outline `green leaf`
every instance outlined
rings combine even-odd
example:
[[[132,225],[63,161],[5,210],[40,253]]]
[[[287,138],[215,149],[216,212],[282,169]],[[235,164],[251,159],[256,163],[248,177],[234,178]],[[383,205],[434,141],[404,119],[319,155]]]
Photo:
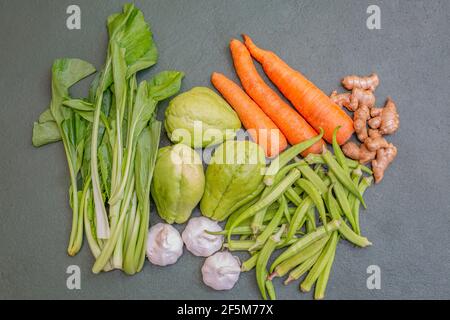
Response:
[[[53,116],[59,127],[64,120],[70,118],[72,113],[71,110],[63,106],[63,101],[69,98],[69,87],[96,71],[95,68],[88,62],[78,59],[56,59],[52,68],[52,99],[50,108]]]
[[[109,197],[111,189],[111,176],[110,174],[112,166],[111,165],[112,159],[111,152],[108,146],[107,140],[105,138],[98,148],[98,158],[101,177],[102,188],[105,194]]]
[[[132,133],[135,139],[135,141],[154,114],[156,107],[157,103],[149,94],[148,89],[149,87],[147,81],[142,81],[139,85],[136,95],[135,102],[133,109],[131,121],[131,127],[135,127],[135,129]]]
[[[87,111],[92,112],[95,110],[93,104],[84,100],[80,99],[68,99],[64,101],[63,100],[63,105],[70,108],[74,110],[83,111]]]
[[[149,81],[149,93],[151,97],[157,101],[161,101],[170,97],[174,95],[179,92],[181,86],[181,82],[184,76],[184,72],[174,71],[163,71],[158,74]]]
[[[143,202],[148,201],[152,177],[160,140],[161,122],[159,121],[153,121],[151,125],[144,128],[138,139],[136,149],[135,164],[136,189],[139,202]]]
[[[152,37],[152,33],[149,26],[145,21],[144,17],[141,11],[132,4],[125,4],[122,13],[111,15],[108,19],[108,28],[110,39],[110,41],[117,41],[120,47],[126,49],[125,54],[125,59],[128,66],[133,66],[134,73],[143,69],[147,68],[156,63],[157,55],[155,46]]]
[[[126,49],[120,47],[116,41],[112,41],[111,44],[112,57],[113,83],[114,93],[116,101],[116,105],[121,108],[123,108],[126,98],[126,94],[127,84],[126,79],[127,67],[125,59],[125,53]]]
[[[40,123],[51,122],[55,122],[55,121],[51,112],[50,108],[47,108],[44,112],[43,111],[39,117],[38,122]]]
[[[40,147],[40,146],[59,141],[61,140],[59,129],[55,121],[48,121],[43,123],[35,122],[34,121],[33,130],[32,142],[35,147]]]
[[[156,63],[158,59],[158,51],[153,41],[152,44],[149,50],[146,54],[144,54],[141,58],[130,65],[129,65],[127,73],[127,78],[130,78],[132,75],[137,73],[138,71],[143,70],[150,67]]]

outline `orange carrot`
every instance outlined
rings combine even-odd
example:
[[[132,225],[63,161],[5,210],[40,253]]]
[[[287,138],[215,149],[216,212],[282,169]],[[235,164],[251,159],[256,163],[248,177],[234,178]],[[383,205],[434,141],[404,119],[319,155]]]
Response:
[[[331,143],[334,129],[339,126],[341,127],[337,135],[337,140],[339,144],[343,144],[350,138],[354,131],[352,119],[340,108],[336,104],[332,102],[328,96],[307,79],[299,72],[290,67],[273,52],[264,50],[257,47],[252,41],[250,37],[243,35],[245,43],[251,54],[262,66],[266,74],[279,89],[287,99],[291,101],[300,114],[318,131],[321,126],[324,131],[324,138]]]
[[[277,155],[287,147],[287,142],[285,137],[278,128],[272,121],[259,107],[236,83],[219,73],[213,73],[211,77],[211,81],[214,86],[222,95],[234,109],[253,140],[257,143],[264,149],[267,156],[272,157]]]
[[[246,92],[250,96],[278,127],[285,136],[291,145],[294,145],[314,137],[318,134],[306,121],[305,119],[292,108],[273,90],[265,83],[258,73],[255,67],[249,51],[243,43],[233,38],[230,43],[230,47],[236,71]],[[321,140],[301,154],[305,156],[310,153],[321,153],[325,141]]]

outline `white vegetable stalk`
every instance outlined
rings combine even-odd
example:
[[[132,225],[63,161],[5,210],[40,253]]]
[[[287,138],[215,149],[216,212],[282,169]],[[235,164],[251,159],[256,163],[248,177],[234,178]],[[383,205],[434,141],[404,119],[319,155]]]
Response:
[[[98,171],[98,159],[97,155],[99,123],[103,96],[103,83],[105,78],[109,71],[111,63],[111,59],[109,57],[102,75],[100,83],[97,89],[95,105],[94,121],[93,123],[91,143],[91,169],[92,185],[96,218],[96,226],[97,238],[102,239],[108,239],[110,236],[110,231],[108,219],[105,206],[103,200],[101,193],[100,182]]]
[[[223,230],[217,222],[212,220],[205,217],[197,217],[189,220],[188,224],[182,234],[183,240],[188,250],[192,253],[197,256],[207,257],[221,249],[224,239],[223,235],[213,235],[206,232],[206,231],[219,232]]]
[[[238,280],[241,271],[239,259],[231,254],[230,252],[226,251],[222,252],[218,252],[211,256],[206,259],[202,268],[201,268],[204,283],[210,287],[216,290],[228,290],[232,289]]]
[[[150,262],[155,265],[164,266],[176,263],[176,262],[183,253],[183,241],[178,231],[172,225],[161,223],[159,223],[149,229],[147,244],[147,256]]]

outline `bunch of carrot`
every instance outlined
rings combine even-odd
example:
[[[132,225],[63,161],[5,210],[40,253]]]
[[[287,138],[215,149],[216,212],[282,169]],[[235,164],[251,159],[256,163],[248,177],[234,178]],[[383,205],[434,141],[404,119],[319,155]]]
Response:
[[[331,143],[334,129],[340,125],[340,129],[337,138],[339,144],[345,143],[354,132],[352,119],[340,108],[322,91],[300,73],[289,66],[274,53],[258,48],[248,36],[244,35],[244,43],[233,38],[230,43],[230,48],[235,68],[244,90],[221,73],[212,73],[211,82],[236,111],[244,126],[254,141],[263,147],[268,157],[274,157],[287,147],[287,142],[293,145],[309,139],[317,135],[321,127],[324,131],[324,139]],[[296,110],[292,108],[272,89],[262,79],[255,68],[252,57],[260,63],[269,79],[276,85],[281,92],[294,106]],[[303,156],[312,153],[321,153],[325,142],[321,140],[302,153]]]

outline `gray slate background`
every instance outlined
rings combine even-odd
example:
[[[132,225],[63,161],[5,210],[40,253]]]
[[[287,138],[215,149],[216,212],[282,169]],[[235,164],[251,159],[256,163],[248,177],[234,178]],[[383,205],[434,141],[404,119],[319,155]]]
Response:
[[[357,249],[343,242],[339,246],[327,293],[328,299],[393,299],[450,298],[449,266],[450,262],[449,236],[450,222],[449,171],[450,73],[450,1],[249,1],[152,0],[136,2],[153,28],[160,56],[157,66],[140,75],[145,78],[163,69],[177,69],[186,72],[183,90],[200,85],[208,85],[211,71],[221,71],[236,80],[227,46],[230,38],[246,31],[262,47],[273,49],[292,66],[299,69],[326,92],[339,87],[339,79],[348,73],[367,74],[376,70],[382,81],[376,93],[380,105],[389,94],[396,100],[401,116],[401,130],[390,139],[400,149],[397,160],[387,173],[385,181],[367,192],[368,211],[361,216],[362,231],[375,244],[367,249]],[[90,271],[93,260],[86,244],[76,258],[69,258],[66,253],[71,218],[68,203],[68,176],[62,145],[55,144],[36,149],[31,146],[32,124],[50,101],[50,69],[53,59],[61,57],[76,57],[88,60],[100,68],[103,62],[107,40],[105,22],[108,15],[121,9],[122,1],[12,1],[0,0],[0,102],[0,298],[49,298],[258,299],[259,295],[253,273],[243,274],[235,288],[228,292],[216,292],[202,285],[200,271],[203,260],[186,252],[176,265],[162,269],[146,263],[143,272],[132,277],[116,272],[94,276]],[[79,4],[82,11],[82,29],[77,31],[66,30],[65,23],[67,5]],[[66,287],[66,267],[72,264],[80,265],[82,273],[82,290],[69,291]],[[366,9],[370,3],[381,7],[382,30],[369,31],[366,27]],[[373,264],[380,266],[382,273],[382,290],[367,290],[366,285],[366,268]],[[276,280],[279,299],[310,299],[312,295],[299,293],[297,284],[284,287]],[[86,92],[84,83],[72,92],[80,97]],[[169,143],[165,136],[161,144]],[[152,221],[158,220],[152,212]]]

